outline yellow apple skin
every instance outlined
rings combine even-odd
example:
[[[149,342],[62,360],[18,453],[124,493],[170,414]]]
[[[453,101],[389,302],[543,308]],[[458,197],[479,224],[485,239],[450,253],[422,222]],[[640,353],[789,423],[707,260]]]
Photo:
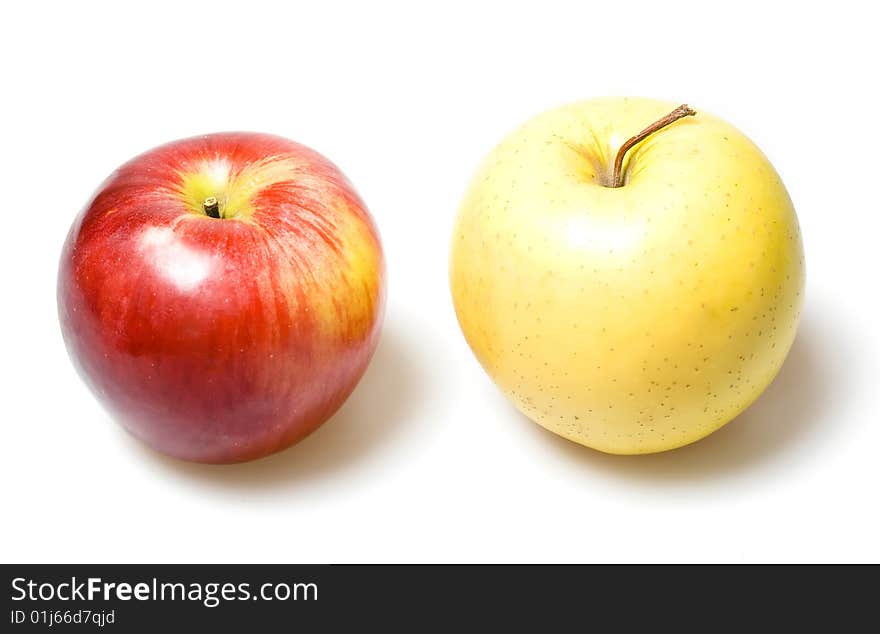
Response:
[[[756,146],[733,126],[701,111],[653,134],[627,154],[625,186],[608,188],[608,169],[620,144],[678,105],[640,98],[607,98],[577,102],[539,115],[511,134],[484,160],[463,200],[455,225],[450,264],[451,291],[460,326],[475,355],[492,379],[521,412],[547,429],[573,441],[612,454],[642,454],[672,449],[698,440],[730,421],[759,396],[779,371],[797,331],[805,278],[802,242],[794,207],[776,171]]]

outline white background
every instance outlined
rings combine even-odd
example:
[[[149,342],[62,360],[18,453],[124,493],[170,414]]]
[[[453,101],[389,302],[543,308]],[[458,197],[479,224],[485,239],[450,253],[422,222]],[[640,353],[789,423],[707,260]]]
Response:
[[[5,3],[0,11],[0,122],[3,439],[0,556],[5,561],[511,562],[668,561],[880,561],[878,500],[880,435],[877,247],[880,228],[876,17],[869,3],[761,3],[645,2],[419,3],[239,2],[227,3]],[[756,141],[779,170],[797,206],[807,252],[807,301],[800,334],[778,379],[751,409],[705,441],[673,453],[644,457],[609,457],[557,438],[521,417],[498,393],[472,356],[457,327],[447,285],[448,244],[459,199],[477,162],[512,128],[542,110],[576,99],[610,94],[651,96],[690,104],[728,119]],[[91,192],[119,163],[162,142],[199,133],[237,129],[273,132],[306,143],[335,160],[356,184],[380,226],[389,262],[389,304],[383,338],[370,370],[343,410],[317,433],[289,451],[255,463],[224,468],[185,464],[155,455],[111,423],[78,378],[63,349],[55,309],[56,260],[68,226]]]

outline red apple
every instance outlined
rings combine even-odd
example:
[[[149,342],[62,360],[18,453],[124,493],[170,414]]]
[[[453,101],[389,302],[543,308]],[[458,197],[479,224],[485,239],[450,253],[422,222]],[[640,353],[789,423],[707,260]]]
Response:
[[[349,181],[330,161],[311,149],[280,137],[249,133],[221,133],[177,141],[149,151],[120,167],[100,188],[74,222],[62,251],[58,282],[58,302],[61,327],[72,360],[99,400],[128,431],[163,453],[192,461],[222,463],[250,460],[283,449],[312,432],[339,408],[364,373],[378,341],[384,305],[384,261],[376,226]]]

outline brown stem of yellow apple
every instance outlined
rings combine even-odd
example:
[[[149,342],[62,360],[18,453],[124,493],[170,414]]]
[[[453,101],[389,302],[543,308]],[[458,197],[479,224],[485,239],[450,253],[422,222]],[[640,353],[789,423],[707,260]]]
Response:
[[[219,203],[216,197],[211,196],[205,199],[203,203],[203,206],[205,214],[213,218],[220,218]]]
[[[697,115],[695,111],[685,104],[682,104],[674,110],[623,143],[618,150],[614,163],[611,181],[611,187],[615,188],[622,187],[624,178],[623,169],[623,163],[626,153],[636,145],[652,134],[680,119],[687,116],[692,116]]]

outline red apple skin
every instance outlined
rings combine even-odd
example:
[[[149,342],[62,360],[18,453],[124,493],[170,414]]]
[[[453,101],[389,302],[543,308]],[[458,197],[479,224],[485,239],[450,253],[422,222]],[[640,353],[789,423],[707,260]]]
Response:
[[[344,175],[327,159],[307,147],[279,137],[252,133],[221,133],[177,141],[149,151],[122,166],[106,180],[73,223],[62,251],[57,287],[60,324],[70,356],[84,380],[115,419],[130,432],[160,452],[186,460],[210,463],[230,463],[254,459],[288,447],[316,429],[340,407],[362,376],[378,342],[385,298],[384,261],[377,231],[366,207]],[[213,195],[221,200],[229,217],[213,218],[204,213],[203,197]]]

